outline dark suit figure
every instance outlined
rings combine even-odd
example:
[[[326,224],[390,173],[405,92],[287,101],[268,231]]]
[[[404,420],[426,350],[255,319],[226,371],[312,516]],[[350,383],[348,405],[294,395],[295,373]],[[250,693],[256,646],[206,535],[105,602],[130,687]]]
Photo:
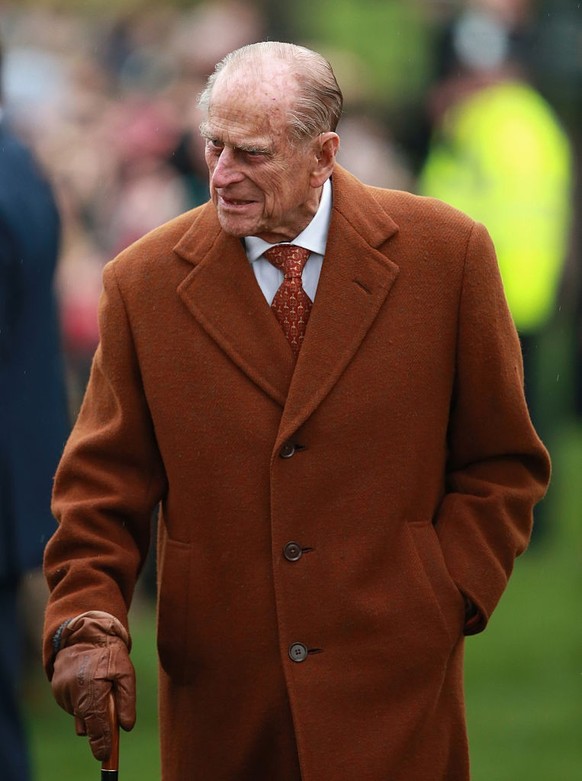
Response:
[[[26,744],[19,709],[17,690],[22,654],[17,605],[19,584],[26,572],[40,566],[45,542],[54,529],[49,503],[53,476],[68,428],[63,369],[61,360],[53,278],[59,246],[59,218],[52,192],[28,150],[9,132],[0,115],[0,632],[3,639],[0,643],[0,772],[3,781],[26,781],[30,775]]]

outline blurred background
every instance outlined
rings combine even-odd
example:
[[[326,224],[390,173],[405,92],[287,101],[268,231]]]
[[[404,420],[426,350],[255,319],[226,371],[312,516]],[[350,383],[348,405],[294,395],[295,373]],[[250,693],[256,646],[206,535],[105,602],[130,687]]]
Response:
[[[332,63],[346,98],[339,161],[367,183],[435,196],[451,202],[487,225],[495,240],[507,295],[523,346],[528,398],[535,423],[553,455],[554,475],[550,493],[538,510],[532,546],[518,563],[506,595],[485,633],[467,641],[467,699],[474,780],[479,781],[568,781],[579,778],[582,767],[582,631],[580,623],[582,476],[582,3],[572,0],[219,0],[22,0],[0,3],[0,34],[4,48],[4,112],[13,129],[33,148],[55,188],[63,223],[63,239],[56,281],[71,419],[77,414],[98,336],[96,312],[103,265],[138,236],[207,199],[207,178],[197,126],[196,98],[214,64],[229,50],[265,38],[293,41],[321,51]],[[83,739],[75,738],[72,720],[55,706],[39,663],[39,634],[45,592],[36,572],[28,574],[22,596],[22,613],[29,641],[22,695],[36,781],[89,778],[99,771]],[[159,780],[156,716],[156,662],[154,632],[154,572],[148,567],[133,608],[134,659],[139,677],[138,723],[133,733],[121,736],[122,779]]]

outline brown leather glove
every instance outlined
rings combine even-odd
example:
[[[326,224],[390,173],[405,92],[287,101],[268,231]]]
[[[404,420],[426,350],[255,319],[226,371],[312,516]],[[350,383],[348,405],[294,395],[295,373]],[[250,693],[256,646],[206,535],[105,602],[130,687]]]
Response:
[[[96,759],[102,761],[108,759],[111,752],[111,727],[108,715],[108,704],[109,692],[113,693],[119,724],[126,730],[131,730],[135,723],[135,672],[129,657],[129,639],[127,631],[118,619],[108,613],[99,611],[89,611],[72,619],[62,631],[51,684],[55,699],[64,710],[75,716],[75,727],[78,735],[87,735],[92,752]]]

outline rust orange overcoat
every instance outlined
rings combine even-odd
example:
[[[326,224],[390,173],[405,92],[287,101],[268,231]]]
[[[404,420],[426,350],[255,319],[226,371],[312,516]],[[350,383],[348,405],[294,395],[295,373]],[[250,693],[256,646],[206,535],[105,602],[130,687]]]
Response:
[[[160,502],[158,637],[163,780],[170,781],[278,781],[300,778],[281,745],[296,744],[303,781],[460,781],[469,777],[462,680],[465,595],[479,607],[484,626],[504,590],[515,558],[528,543],[533,505],[543,494],[550,474],[547,454],[533,429],[524,400],[519,343],[505,302],[493,248],[484,228],[441,202],[365,186],[339,167],[333,173],[333,210],[325,259],[304,345],[297,363],[256,282],[240,241],[221,231],[212,203],[191,211],[138,241],[106,267],[100,312],[101,338],[84,403],[57,473],[53,506],[60,525],[46,550],[46,569],[51,591],[46,624],[46,663],[50,674],[50,637],[64,619],[90,609],[110,611],[125,623],[134,585],[148,548],[151,511]]]

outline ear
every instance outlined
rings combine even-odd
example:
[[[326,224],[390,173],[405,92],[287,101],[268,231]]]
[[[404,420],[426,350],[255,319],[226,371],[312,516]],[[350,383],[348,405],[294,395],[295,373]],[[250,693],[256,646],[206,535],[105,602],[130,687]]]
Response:
[[[329,178],[335,165],[337,153],[340,145],[339,136],[334,132],[329,131],[320,134],[315,140],[316,148],[316,160],[315,165],[311,173],[310,183],[313,188],[321,187],[325,181]]]

